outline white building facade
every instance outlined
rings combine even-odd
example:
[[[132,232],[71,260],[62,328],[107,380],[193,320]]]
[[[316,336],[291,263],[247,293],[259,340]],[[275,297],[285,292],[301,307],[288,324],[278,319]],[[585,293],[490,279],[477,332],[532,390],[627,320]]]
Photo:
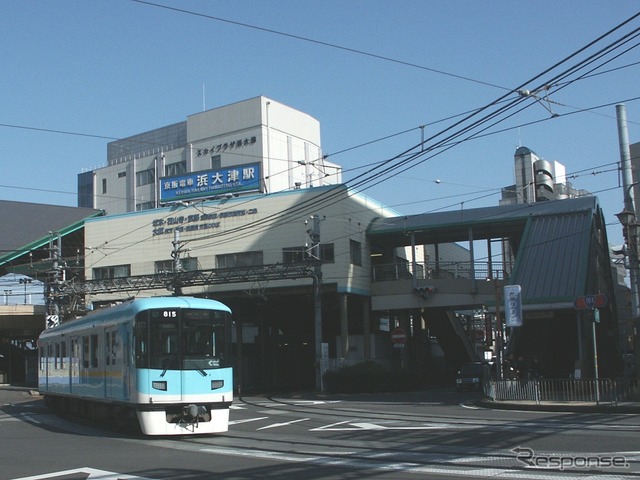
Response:
[[[304,262],[314,241],[310,235],[314,217],[319,220],[318,229],[322,279],[321,286],[322,342],[327,344],[327,365],[329,369],[370,359],[384,363],[389,361],[391,346],[388,331],[380,330],[378,318],[371,318],[371,254],[365,231],[374,218],[397,216],[395,212],[343,185],[288,190],[274,194],[260,193],[173,205],[157,209],[101,217],[88,220],[85,225],[85,278],[95,280],[173,272],[175,243],[179,241],[181,266],[186,270],[239,269],[269,265],[276,266]],[[312,277],[277,280],[262,278],[258,275],[245,282],[182,287],[182,294],[217,299],[229,305],[234,312],[240,368],[243,386],[263,388],[290,388],[313,387],[317,365],[315,345],[316,309]],[[96,305],[123,300],[131,296],[154,296],[172,294],[167,290],[153,290],[96,295],[88,299]]]
[[[263,96],[253,98],[192,115],[185,121],[108,143],[106,166],[81,173],[78,177],[78,205],[104,210],[110,215],[158,208],[164,204],[203,198],[243,195],[247,193],[272,193],[341,183],[341,168],[327,161],[322,154],[319,122],[309,115]]]

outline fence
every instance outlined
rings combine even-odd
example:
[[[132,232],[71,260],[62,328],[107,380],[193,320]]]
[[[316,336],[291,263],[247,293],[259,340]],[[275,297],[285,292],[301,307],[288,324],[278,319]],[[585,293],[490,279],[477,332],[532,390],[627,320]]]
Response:
[[[465,279],[486,280],[487,278],[504,279],[504,271],[500,268],[496,268],[497,265],[486,262],[419,262],[415,264],[415,274],[412,270],[414,265],[409,262],[378,265],[373,266],[373,281],[385,281],[415,278],[420,279]]]
[[[491,380],[484,383],[484,394],[495,401],[526,401],[541,404],[547,402],[577,402],[616,405],[619,401],[638,400],[640,389],[637,381],[604,379],[597,380],[593,379],[578,380],[566,379],[562,380],[542,379],[532,380]]]

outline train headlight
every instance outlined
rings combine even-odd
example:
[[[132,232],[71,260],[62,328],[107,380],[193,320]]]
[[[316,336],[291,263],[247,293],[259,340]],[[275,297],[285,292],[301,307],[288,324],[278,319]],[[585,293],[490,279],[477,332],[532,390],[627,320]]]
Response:
[[[159,390],[166,391],[167,391],[167,382],[165,381],[153,381],[152,384],[152,388]]]
[[[224,386],[224,380],[212,380],[211,383],[211,389],[213,390],[221,388]]]

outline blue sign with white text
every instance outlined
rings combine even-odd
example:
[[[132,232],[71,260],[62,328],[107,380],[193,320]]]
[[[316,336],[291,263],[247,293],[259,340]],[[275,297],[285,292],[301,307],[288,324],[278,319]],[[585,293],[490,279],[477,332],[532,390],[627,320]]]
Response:
[[[260,164],[256,163],[214,170],[194,172],[171,177],[163,177],[160,181],[160,203],[167,203],[196,198],[205,198],[245,191],[260,190]]]
[[[507,327],[517,327],[522,326],[523,322],[522,313],[521,288],[520,285],[508,285],[504,287],[505,311],[505,323]]]

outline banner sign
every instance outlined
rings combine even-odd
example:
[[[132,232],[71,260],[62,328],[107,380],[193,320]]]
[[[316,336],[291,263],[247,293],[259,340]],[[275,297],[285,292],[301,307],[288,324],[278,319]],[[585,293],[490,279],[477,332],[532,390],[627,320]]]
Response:
[[[504,287],[505,311],[505,325],[508,327],[517,327],[522,326],[523,322],[522,314],[521,285],[509,285]]]
[[[200,198],[206,198],[245,191],[260,191],[260,164],[256,163],[206,171],[193,172],[171,177],[164,177],[160,179],[160,203],[167,203]]]

